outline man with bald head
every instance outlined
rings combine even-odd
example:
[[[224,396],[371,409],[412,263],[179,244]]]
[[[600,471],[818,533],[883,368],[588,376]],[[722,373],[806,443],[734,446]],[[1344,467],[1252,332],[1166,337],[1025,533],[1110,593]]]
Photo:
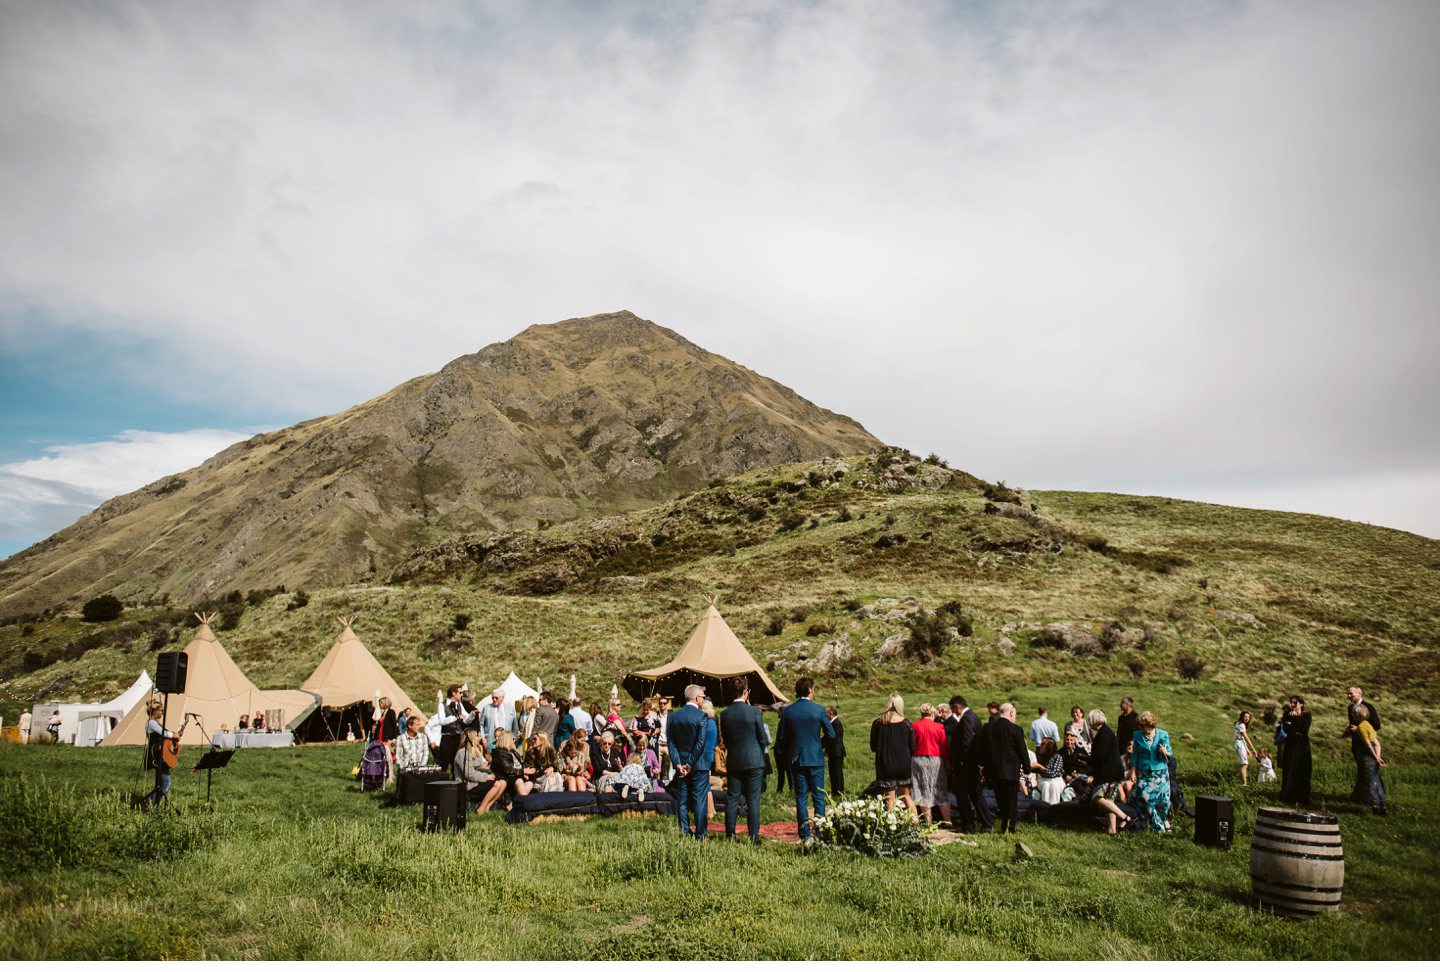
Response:
[[[1013,703],[1006,702],[1000,705],[997,715],[982,731],[984,738],[983,752],[986,781],[993,787],[997,803],[997,832],[1016,833],[1015,819],[1020,777],[1030,767],[1023,730],[1016,724],[1016,709]]]

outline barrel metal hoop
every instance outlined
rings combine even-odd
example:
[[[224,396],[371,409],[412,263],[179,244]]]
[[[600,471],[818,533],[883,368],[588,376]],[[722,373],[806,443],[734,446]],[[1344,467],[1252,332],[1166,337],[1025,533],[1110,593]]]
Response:
[[[1329,887],[1320,887],[1272,880],[1252,874],[1252,885],[1263,885],[1269,888],[1280,888],[1285,890],[1307,892],[1319,894],[1332,894],[1338,897],[1343,893],[1343,888],[1335,886]]]
[[[1338,839],[1332,841],[1324,840],[1305,840],[1285,835],[1274,835],[1267,831],[1255,831],[1252,839],[1261,839],[1305,846],[1343,848],[1343,842]]]
[[[1336,855],[1306,853],[1281,849],[1277,847],[1263,846],[1258,846],[1252,843],[1252,850],[1267,854],[1272,854],[1297,859],[1320,861],[1331,861],[1344,862],[1343,852]]]
[[[1327,814],[1288,810],[1280,808],[1265,807],[1257,809],[1257,815],[1283,821],[1289,821],[1293,823],[1318,824],[1338,824],[1338,818],[1331,814]]]

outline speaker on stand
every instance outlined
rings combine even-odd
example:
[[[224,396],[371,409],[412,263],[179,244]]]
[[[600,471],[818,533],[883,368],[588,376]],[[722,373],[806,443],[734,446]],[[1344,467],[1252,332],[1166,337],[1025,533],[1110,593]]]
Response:
[[[155,691],[165,695],[184,693],[187,679],[188,655],[182,652],[162,652],[157,657],[157,667],[155,681]]]

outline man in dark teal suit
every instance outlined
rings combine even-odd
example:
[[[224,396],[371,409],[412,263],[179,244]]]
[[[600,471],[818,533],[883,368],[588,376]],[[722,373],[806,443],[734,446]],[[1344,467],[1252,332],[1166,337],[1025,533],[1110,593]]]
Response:
[[[776,749],[788,753],[797,805],[797,830],[802,842],[810,836],[807,796],[812,794],[817,818],[825,815],[824,779],[825,743],[834,738],[834,732],[824,708],[813,702],[813,680],[805,676],[795,683],[796,701],[787,706],[781,714]]]
[[[705,693],[700,685],[690,684],[683,691],[687,703],[670,715],[668,722],[668,736],[670,755],[676,774],[667,786],[674,798],[682,836],[692,836],[691,826],[693,819],[695,839],[703,840],[706,835],[710,769],[713,764],[713,752],[706,752],[706,726],[708,719],[698,706]]]
[[[727,802],[725,812],[725,831],[727,839],[735,840],[738,799],[742,794],[746,802],[748,830],[752,844],[760,844],[760,798],[764,775],[767,735],[760,710],[749,703],[749,684],[747,676],[736,676],[729,682],[734,700],[719,716],[719,727],[726,749],[727,783]]]

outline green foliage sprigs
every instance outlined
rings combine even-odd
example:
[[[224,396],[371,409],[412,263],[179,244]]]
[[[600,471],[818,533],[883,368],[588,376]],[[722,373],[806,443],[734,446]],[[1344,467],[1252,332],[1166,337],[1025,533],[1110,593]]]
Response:
[[[287,611],[294,611],[303,608],[308,604],[310,599],[308,593],[302,588],[296,591],[287,606]]]
[[[819,847],[850,850],[873,857],[886,858],[919,857],[933,852],[926,837],[932,828],[923,828],[902,805],[887,811],[882,799],[846,801],[833,806],[826,815],[813,823],[814,843]]]
[[[85,621],[94,623],[107,622],[117,619],[123,611],[123,605],[120,600],[112,595],[106,594],[91,599],[85,603],[82,609],[82,617]]]

